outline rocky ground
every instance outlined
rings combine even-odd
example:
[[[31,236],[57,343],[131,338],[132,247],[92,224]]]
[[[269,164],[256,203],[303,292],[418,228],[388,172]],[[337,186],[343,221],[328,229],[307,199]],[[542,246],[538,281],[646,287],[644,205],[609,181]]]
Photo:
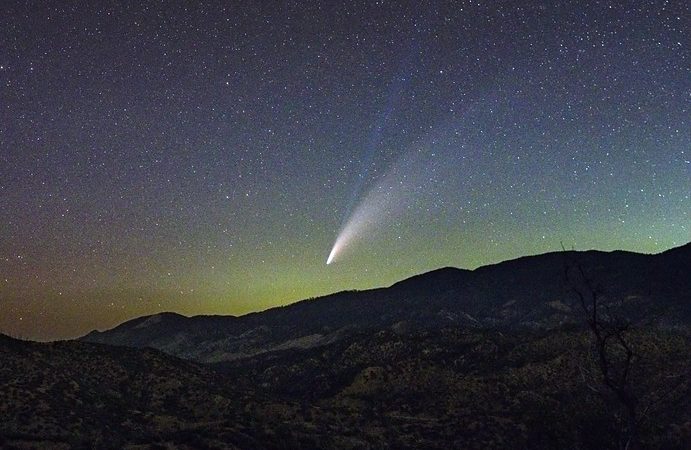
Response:
[[[505,334],[449,328],[408,332],[399,328],[354,335],[332,344],[310,349],[269,352],[256,357],[208,366],[184,361],[153,350],[132,349],[80,342],[36,343],[0,338],[0,446],[9,448],[395,448],[617,448],[622,438],[623,414],[613,396],[602,386],[592,355],[589,334],[575,330]],[[640,401],[641,439],[646,448],[688,448],[691,443],[691,347],[685,335],[649,330],[632,334],[638,358],[631,380]]]

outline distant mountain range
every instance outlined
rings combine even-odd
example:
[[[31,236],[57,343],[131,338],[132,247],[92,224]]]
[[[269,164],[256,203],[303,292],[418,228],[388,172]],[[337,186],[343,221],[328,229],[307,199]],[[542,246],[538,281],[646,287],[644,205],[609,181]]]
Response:
[[[654,255],[627,252],[565,251],[521,258],[471,270],[444,268],[409,278],[386,288],[338,293],[242,316],[203,316],[187,317],[173,313],[163,313],[131,320],[104,332],[94,331],[83,337],[81,341],[142,348],[150,347],[184,359],[207,363],[226,362],[284,350],[309,349],[332,344],[358,333],[381,330],[404,332],[435,329],[451,326],[463,329],[506,331],[550,330],[584,323],[565,269],[579,267],[607,298],[620,301],[627,321],[653,321],[654,326],[688,333],[691,328],[691,243]]]

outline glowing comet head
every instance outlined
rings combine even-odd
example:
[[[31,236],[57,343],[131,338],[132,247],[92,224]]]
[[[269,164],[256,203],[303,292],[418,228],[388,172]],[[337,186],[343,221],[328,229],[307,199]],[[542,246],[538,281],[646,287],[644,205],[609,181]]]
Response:
[[[343,239],[342,235],[337,238],[337,239],[332,248],[327,259],[326,264],[328,265],[332,263],[336,257],[340,252],[343,246]]]
[[[336,247],[334,246],[331,251],[327,259],[326,264],[329,265],[333,260],[335,256],[336,252]]]

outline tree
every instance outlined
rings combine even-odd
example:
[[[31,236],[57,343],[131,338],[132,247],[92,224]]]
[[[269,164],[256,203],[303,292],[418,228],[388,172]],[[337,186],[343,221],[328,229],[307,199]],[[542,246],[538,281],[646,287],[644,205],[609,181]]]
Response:
[[[691,369],[691,360],[682,361],[680,365],[665,361],[661,365],[649,348],[656,346],[658,333],[656,323],[659,318],[665,316],[664,311],[656,310],[654,299],[640,303],[617,293],[607,292],[601,283],[576,258],[575,254],[567,252],[562,245],[565,257],[564,273],[565,284],[575,299],[577,309],[586,325],[591,344],[591,370],[579,365],[583,379],[590,390],[602,395],[606,405],[614,403],[623,411],[624,423],[620,445],[621,449],[630,450],[641,448],[641,427],[645,420],[653,418],[652,413],[663,406],[671,406],[688,395]],[[648,382],[652,376],[664,381],[663,385]],[[595,386],[586,381],[597,377],[599,381]],[[632,317],[639,317],[638,322],[633,322]]]
[[[567,284],[575,295],[579,307],[585,320],[592,340],[596,364],[602,384],[612,393],[624,410],[626,425],[622,447],[627,450],[634,450],[640,448],[639,433],[639,399],[632,383],[632,371],[639,358],[630,337],[631,323],[618,313],[623,305],[621,301],[607,297],[604,289],[588,276],[580,263],[573,263],[565,265],[565,275]]]

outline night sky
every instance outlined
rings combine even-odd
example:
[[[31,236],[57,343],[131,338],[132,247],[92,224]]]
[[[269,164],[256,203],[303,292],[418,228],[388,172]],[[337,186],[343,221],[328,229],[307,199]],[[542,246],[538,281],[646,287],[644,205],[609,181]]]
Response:
[[[190,314],[241,314],[341,290],[379,287],[440,266],[473,268],[511,258],[566,248],[658,252],[691,241],[691,156],[689,35],[690,13],[687,1],[615,1],[330,2],[19,2],[3,0],[0,21],[0,332],[36,339],[72,337],[140,315],[168,311]],[[325,261],[341,235],[337,257],[328,266]]]

